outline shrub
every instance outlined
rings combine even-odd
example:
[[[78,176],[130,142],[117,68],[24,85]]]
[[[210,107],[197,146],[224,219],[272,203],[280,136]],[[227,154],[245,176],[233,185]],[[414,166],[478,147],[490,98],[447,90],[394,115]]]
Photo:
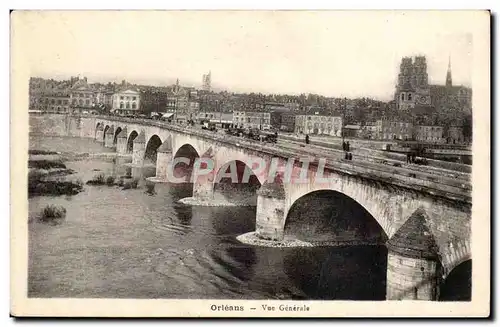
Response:
[[[83,182],[81,179],[78,179],[74,182],[78,187],[83,188],[84,183]]]
[[[138,182],[140,181],[136,178],[135,177],[132,181],[128,181],[124,183],[123,188],[123,190],[132,189],[136,189],[138,186]]]
[[[66,210],[64,207],[60,206],[51,205],[47,205],[41,212],[39,220],[43,222],[56,223],[58,223],[66,217]]]
[[[94,185],[104,185],[105,183],[105,178],[104,174],[100,173],[102,174],[95,175],[92,180],[87,181],[87,184]]]
[[[98,183],[103,184],[104,184],[105,178],[104,174],[98,174],[95,179]]]
[[[146,189],[146,193],[152,195],[156,193],[155,190],[155,183],[148,181],[147,181],[145,185]]]
[[[106,184],[109,186],[113,186],[115,182],[115,177],[113,176],[108,176],[106,179]]]

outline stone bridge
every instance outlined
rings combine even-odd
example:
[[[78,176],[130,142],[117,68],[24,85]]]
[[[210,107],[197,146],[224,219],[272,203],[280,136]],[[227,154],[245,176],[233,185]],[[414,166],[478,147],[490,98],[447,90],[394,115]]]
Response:
[[[255,200],[256,209],[255,236],[271,244],[285,244],[290,239],[298,239],[312,245],[349,244],[359,239],[371,244],[386,244],[388,250],[387,269],[387,299],[437,299],[439,286],[453,269],[471,259],[470,239],[471,205],[470,185],[458,185],[437,178],[431,181],[405,175],[394,167],[390,172],[385,164],[376,167],[332,158],[322,161],[306,148],[298,146],[294,149],[276,144],[269,144],[197,129],[192,127],[183,127],[156,121],[99,116],[82,118],[85,131],[80,133],[116,150],[119,155],[131,155],[133,166],[141,166],[149,157],[156,165],[156,182],[167,182],[171,160],[181,156],[190,158],[189,167],[193,167],[196,158],[210,158],[214,164],[213,172],[193,182],[193,197],[208,202],[220,197],[232,202],[233,197],[225,195],[220,176],[231,165],[237,166],[239,180],[244,172],[252,174],[248,188],[240,187],[246,199]],[[289,163],[293,168],[292,179],[288,181],[282,169]],[[319,182],[312,178],[323,168],[328,178]],[[257,167],[254,158],[260,158],[266,163],[265,168]],[[309,157],[312,161],[308,167],[298,160]],[[305,170],[301,183],[292,181]],[[239,191],[229,187],[233,195]],[[290,158],[296,159],[292,166]]]

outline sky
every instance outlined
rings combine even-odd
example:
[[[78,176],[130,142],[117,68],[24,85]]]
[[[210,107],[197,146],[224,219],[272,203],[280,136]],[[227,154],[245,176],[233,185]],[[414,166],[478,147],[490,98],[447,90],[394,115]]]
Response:
[[[454,84],[471,85],[472,53],[473,40],[468,28],[466,12],[324,11],[102,11],[98,12],[72,11],[18,12],[13,16],[12,41],[22,43],[23,57],[28,64],[31,76],[62,78],[79,75],[88,76],[89,82],[126,81],[146,84],[169,85],[179,78],[182,85],[201,86],[202,75],[211,70],[213,88],[236,92],[284,93],[289,94],[312,93],[335,97],[368,97],[389,101],[393,95],[400,62],[403,56],[425,55],[428,63],[429,84],[444,84],[450,57]]]

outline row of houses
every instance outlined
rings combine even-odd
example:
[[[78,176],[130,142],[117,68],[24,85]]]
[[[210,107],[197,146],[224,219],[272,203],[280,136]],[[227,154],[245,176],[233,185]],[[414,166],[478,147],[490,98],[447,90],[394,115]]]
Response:
[[[367,123],[363,125],[348,125],[344,126],[344,136],[366,139],[381,140],[414,140],[423,142],[438,143],[462,143],[465,141],[462,126],[451,126],[445,129],[443,126],[425,125],[415,125],[409,122],[378,120],[379,121]]]
[[[102,88],[95,89],[88,85],[86,78],[71,80],[71,86],[63,89],[55,88],[36,93],[30,94],[30,109],[34,109],[52,113],[78,113],[107,110],[120,115],[132,115],[144,111],[144,107],[148,107],[151,111],[155,109],[152,105],[158,102],[158,98],[162,100],[158,108],[158,112],[171,112],[173,120],[178,123],[183,123],[195,120],[209,121],[224,126],[233,126],[243,128],[254,128],[262,130],[278,130],[297,134],[326,135],[339,137],[343,136],[380,140],[414,140],[437,143],[441,142],[454,143],[462,143],[464,139],[462,128],[458,126],[452,126],[444,130],[443,126],[414,125],[409,122],[382,120],[360,124],[344,125],[342,117],[329,115],[313,114],[297,114],[284,104],[278,103],[266,103],[262,106],[261,111],[253,111],[242,110],[229,113],[221,111],[209,112],[201,112],[197,97],[196,90],[182,87],[177,82],[169,92],[141,91],[125,88],[117,91],[113,91]]]
[[[133,115],[146,112],[175,110],[182,114],[187,114],[191,119],[199,110],[199,103],[196,89],[181,87],[178,82],[166,91],[159,91],[147,89],[136,89],[123,85],[117,90],[112,90],[105,87],[97,87],[88,84],[86,78],[73,78],[67,83],[62,83],[53,87],[30,87],[30,100],[29,109],[50,113],[75,113],[107,111],[120,115]]]
[[[415,140],[424,142],[441,143],[460,143],[464,142],[464,138],[463,131],[461,126],[450,126],[445,130],[443,126],[423,125],[415,125],[410,122],[380,120],[363,124],[357,124],[343,125],[343,120],[341,116],[311,115],[296,115],[292,113],[285,112],[253,112],[237,111],[233,113],[233,122],[234,126],[244,128],[255,128],[265,130],[276,129],[297,134],[325,135],[340,137],[342,136],[378,140]]]
[[[30,110],[35,110],[50,113],[77,113],[97,111],[105,109],[109,110],[118,109],[126,111],[138,110],[140,107],[140,93],[134,90],[126,89],[118,91],[102,88],[91,87],[87,82],[87,78],[72,78],[69,85],[64,84],[53,87],[43,88],[39,87],[30,89]]]

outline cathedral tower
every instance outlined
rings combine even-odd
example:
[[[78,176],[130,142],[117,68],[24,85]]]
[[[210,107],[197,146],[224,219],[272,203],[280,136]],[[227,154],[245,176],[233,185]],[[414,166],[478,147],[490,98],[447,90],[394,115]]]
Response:
[[[395,99],[398,109],[403,110],[412,110],[416,105],[425,106],[430,106],[430,92],[428,82],[427,65],[425,56],[416,56],[414,60],[410,57],[403,57],[400,66],[400,71],[398,77],[398,83],[396,87]]]

